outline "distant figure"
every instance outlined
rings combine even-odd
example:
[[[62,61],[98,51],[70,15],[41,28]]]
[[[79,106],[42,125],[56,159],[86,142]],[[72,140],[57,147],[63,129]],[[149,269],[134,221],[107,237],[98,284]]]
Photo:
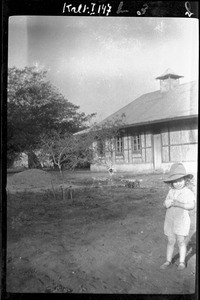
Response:
[[[159,267],[163,270],[170,268],[172,265],[172,258],[176,241],[177,241],[179,249],[179,264],[177,269],[180,271],[185,269],[186,265],[185,261],[186,253],[186,238],[189,234],[190,226],[190,221],[189,210],[194,209],[195,205],[195,198],[194,193],[186,186],[194,176],[191,174],[187,174],[185,168],[182,163],[176,163],[171,166],[169,174],[167,178],[164,182],[170,184],[170,189],[166,198],[163,204],[167,210],[166,211],[164,226],[164,233],[168,238],[166,258],[166,262]]]

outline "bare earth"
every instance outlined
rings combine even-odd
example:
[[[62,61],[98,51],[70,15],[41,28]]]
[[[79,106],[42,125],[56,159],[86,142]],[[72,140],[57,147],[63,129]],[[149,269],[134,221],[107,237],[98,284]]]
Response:
[[[168,190],[163,181],[165,175],[161,174],[148,175],[114,174],[112,182],[107,179],[107,174],[85,172],[81,171],[73,173],[65,172],[65,182],[73,185],[73,200],[67,192],[68,198],[63,201],[60,186],[61,181],[58,172],[45,172],[47,183],[40,178],[41,185],[37,187],[33,179],[37,180],[40,173],[32,173],[32,181],[25,172],[27,180],[17,178],[16,174],[8,175],[7,220],[7,292],[18,293],[58,293],[121,294],[193,294],[195,290],[196,244],[195,209],[191,213],[191,231],[188,240],[187,268],[183,271],[177,271],[178,258],[176,245],[172,268],[166,271],[162,271],[158,268],[165,261],[166,239],[163,233],[165,210],[162,204]],[[140,187],[132,189],[124,186],[123,178],[142,179]]]

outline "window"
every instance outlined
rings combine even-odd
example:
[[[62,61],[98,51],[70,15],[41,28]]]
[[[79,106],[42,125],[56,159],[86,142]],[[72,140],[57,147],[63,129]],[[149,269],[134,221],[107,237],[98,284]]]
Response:
[[[132,136],[132,151],[135,152],[141,152],[141,137],[138,133],[137,135]]]
[[[116,140],[116,155],[122,155],[123,153],[123,138],[121,137],[117,137]]]
[[[183,124],[179,126],[171,125],[168,130],[168,132],[166,132],[162,133],[162,160],[163,162],[192,161],[196,161],[197,153],[197,143],[198,133],[197,135],[198,129],[194,128],[194,124],[190,125],[187,123]]]
[[[97,152],[99,156],[104,156],[105,154],[105,141],[98,139],[97,142]]]

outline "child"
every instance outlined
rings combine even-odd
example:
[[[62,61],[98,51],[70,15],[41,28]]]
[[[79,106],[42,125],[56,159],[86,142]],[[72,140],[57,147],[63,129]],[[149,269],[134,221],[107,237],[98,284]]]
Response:
[[[170,184],[170,189],[168,194],[163,204],[167,208],[166,213],[164,225],[164,233],[168,238],[167,250],[166,257],[166,261],[160,268],[163,270],[168,269],[172,264],[172,258],[175,244],[177,239],[179,250],[179,254],[180,258],[179,261],[178,270],[183,270],[186,266],[185,262],[186,250],[186,237],[188,236],[190,228],[190,221],[189,210],[194,209],[195,205],[195,197],[192,191],[187,187],[187,183],[193,178],[193,174],[187,174],[184,166],[180,163],[174,163],[171,167],[168,177],[164,182]]]

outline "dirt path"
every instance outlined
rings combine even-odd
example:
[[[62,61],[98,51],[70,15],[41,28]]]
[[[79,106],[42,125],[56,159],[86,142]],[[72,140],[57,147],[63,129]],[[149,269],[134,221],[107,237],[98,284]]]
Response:
[[[178,261],[177,246],[174,255],[174,266],[166,272],[160,271],[159,267],[165,259],[166,242],[163,233],[163,226],[165,211],[162,204],[168,188],[159,180],[160,176],[156,175],[148,179],[144,179],[139,189],[131,189],[116,185],[110,186],[103,185],[96,187],[83,187],[75,191],[74,199],[65,201],[58,197],[56,203],[50,190],[42,194],[30,192],[10,194],[8,200],[7,269],[7,291],[11,292],[56,293],[93,293],[124,294],[183,294],[194,293],[195,287],[196,244],[195,235],[195,211],[191,213],[192,222],[191,231],[189,239],[187,261],[187,268],[182,272],[176,271],[176,265]],[[155,189],[154,181],[160,182]]]

